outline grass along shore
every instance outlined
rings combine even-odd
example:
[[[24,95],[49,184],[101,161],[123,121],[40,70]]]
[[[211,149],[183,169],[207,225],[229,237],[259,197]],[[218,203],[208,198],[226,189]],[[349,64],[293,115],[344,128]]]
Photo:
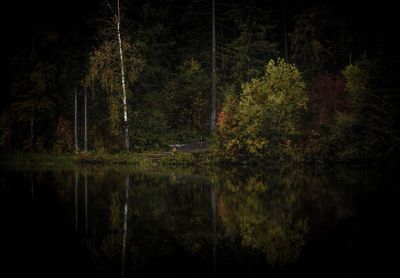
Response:
[[[217,164],[218,160],[212,152],[208,151],[204,151],[200,152],[156,152],[134,153],[117,153],[113,154],[96,152],[81,152],[73,154],[32,153],[0,154],[0,165],[9,167],[18,166],[72,166],[80,164],[99,164],[128,165],[144,167],[173,166],[204,166]]]

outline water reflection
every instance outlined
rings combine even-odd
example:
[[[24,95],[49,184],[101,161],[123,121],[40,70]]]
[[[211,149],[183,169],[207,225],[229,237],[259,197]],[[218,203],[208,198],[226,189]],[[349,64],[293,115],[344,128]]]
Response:
[[[30,175],[31,202],[40,203],[44,185],[57,193],[58,199],[66,208],[70,208],[71,224],[91,258],[96,275],[128,277],[133,274],[155,276],[178,273],[189,276],[216,275],[243,271],[245,274],[250,269],[263,273],[272,269],[283,269],[287,266],[295,265],[304,252],[305,247],[320,244],[319,238],[323,238],[325,230],[357,216],[357,200],[367,198],[375,190],[373,177],[364,173],[338,170],[332,172],[301,169],[242,171],[235,170],[206,173],[190,170],[168,172],[156,171],[149,172],[135,169],[85,168],[72,171],[62,171],[37,174],[35,179]],[[0,188],[4,188],[7,181],[3,179]],[[84,234],[81,227],[84,220]],[[88,226],[89,212],[91,220]],[[83,180],[84,189],[80,184]]]
[[[87,171],[85,168],[84,173],[84,179],[85,185],[84,183],[85,189],[85,202],[84,200],[85,208],[85,231],[87,234],[88,230],[88,182],[87,175]]]
[[[75,171],[75,180],[74,178],[75,184],[75,191],[74,189],[75,197],[75,232],[78,232],[78,192],[79,180],[78,173],[79,172]]]
[[[106,222],[107,226],[100,225],[96,227],[96,235],[88,238],[86,243],[97,260],[100,272],[114,271],[119,259],[122,266],[121,277],[128,272],[143,271],[161,258],[179,258],[183,256],[194,258],[203,265],[210,265],[210,274],[217,275],[217,255],[219,250],[217,243],[220,240],[229,246],[221,246],[221,254],[230,249],[239,249],[244,254],[253,253],[258,259],[263,257],[269,265],[285,265],[296,261],[304,246],[309,226],[309,214],[307,210],[309,206],[318,207],[318,213],[324,214],[322,204],[314,203],[315,199],[328,199],[344,210],[350,210],[351,204],[343,204],[337,191],[319,188],[324,182],[316,177],[309,177],[302,172],[292,171],[253,173],[249,175],[233,172],[223,175],[187,175],[137,172],[125,174],[111,171],[107,174],[98,175],[94,172],[92,177],[95,184],[93,195],[98,196],[92,205],[97,212],[108,210]],[[87,178],[85,169],[85,219],[87,219]],[[242,260],[240,252],[236,258],[220,258],[229,262]],[[347,214],[338,210],[336,217],[342,217]],[[130,179],[136,187],[130,190]]]
[[[241,181],[230,179],[225,180],[225,186],[221,191],[220,199],[221,205],[225,208],[225,212],[221,218],[228,235],[232,240],[239,238],[243,246],[263,252],[267,260],[271,265],[278,264],[282,265],[296,260],[304,244],[304,236],[308,228],[307,221],[307,217],[299,215],[303,200],[301,199],[302,187],[298,180],[289,176],[285,176],[277,179],[277,176],[270,177],[253,176]]]
[[[128,227],[127,229],[128,223],[128,209],[129,197],[129,193],[130,179],[128,174],[125,179],[126,179],[125,184],[126,182],[125,189],[125,195],[124,214],[123,232],[122,251],[122,264],[121,277],[124,277],[125,267],[125,258],[127,237]]]
[[[211,197],[212,217],[212,229],[213,241],[212,239],[213,245],[213,250],[212,254],[213,262],[213,276],[216,276],[216,257],[217,237],[217,233],[216,229],[217,215],[216,200],[216,196],[215,187],[213,186],[211,186]]]

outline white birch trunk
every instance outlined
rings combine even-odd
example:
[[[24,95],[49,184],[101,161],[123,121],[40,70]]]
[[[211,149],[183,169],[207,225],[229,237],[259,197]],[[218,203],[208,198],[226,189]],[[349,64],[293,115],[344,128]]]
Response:
[[[128,122],[127,101],[127,97],[125,79],[124,60],[122,46],[122,42],[120,28],[120,11],[119,0],[117,2],[117,13],[118,11],[117,18],[117,31],[119,47],[120,60],[121,76],[121,81],[123,97],[123,113],[124,119],[125,135],[125,139],[126,149],[129,153],[129,131]]]

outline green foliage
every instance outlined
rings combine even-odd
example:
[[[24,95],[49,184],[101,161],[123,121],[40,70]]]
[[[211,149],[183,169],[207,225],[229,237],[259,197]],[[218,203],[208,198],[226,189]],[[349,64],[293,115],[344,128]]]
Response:
[[[201,135],[207,134],[209,129],[208,122],[210,112],[209,81],[206,71],[195,58],[190,58],[183,61],[183,63],[179,66],[178,71],[168,82],[163,92],[164,98],[164,110],[168,120],[168,125],[172,130],[180,132],[179,140],[189,140],[193,138],[197,138]]]
[[[63,108],[60,101],[66,94],[66,87],[64,82],[65,80],[62,75],[70,65],[64,61],[71,61],[74,57],[67,54],[70,47],[65,45],[65,41],[61,40],[59,34],[55,32],[47,30],[34,30],[27,37],[20,36],[17,41],[22,45],[13,50],[14,55],[12,55],[10,68],[13,78],[11,82],[9,91],[10,103],[3,112],[3,117],[8,120],[0,127],[13,132],[7,132],[11,143],[8,149],[21,150],[38,151],[49,150],[53,146],[53,142],[58,117]]]
[[[373,61],[364,59],[357,64],[348,66],[342,71],[346,81],[346,90],[351,108],[350,111],[337,113],[336,120],[331,130],[330,144],[338,159],[343,160],[372,161],[376,162],[381,161],[390,155],[391,151],[398,148],[394,114],[395,109],[395,104],[389,100],[393,97],[393,91],[386,91],[379,87],[374,87],[383,77],[385,73],[379,64]]]
[[[299,128],[302,114],[307,108],[307,96],[304,91],[305,85],[301,77],[300,73],[294,65],[288,64],[281,59],[276,62],[272,60],[267,64],[265,75],[243,85],[243,92],[240,98],[237,109],[238,132],[236,137],[230,140],[229,144],[239,144],[242,151],[245,155],[255,159],[281,159],[296,158],[295,149],[301,133]],[[228,106],[226,110],[231,111],[232,102],[227,102]],[[236,121],[232,118],[231,126]],[[220,134],[224,132],[222,127]]]
[[[306,79],[310,80],[317,74],[340,67],[347,61],[348,51],[350,43],[342,23],[325,9],[318,8],[314,7],[303,12],[295,17],[295,24],[293,30],[289,35],[291,46],[291,56],[290,60],[296,63],[302,71]]]
[[[98,48],[91,53],[88,72],[83,83],[95,94],[99,91],[103,91],[107,100],[107,104],[109,119],[111,133],[115,136],[121,133],[122,112],[122,98],[121,69],[118,44],[114,41],[105,40]],[[129,101],[132,98],[133,84],[136,81],[143,66],[143,63],[140,52],[135,44],[130,39],[125,39],[122,46],[124,55],[125,77],[126,77],[127,97]]]
[[[345,79],[346,83],[346,90],[350,97],[351,101],[354,106],[357,106],[361,104],[363,97],[365,97],[367,93],[366,92],[368,88],[369,77],[368,68],[366,68],[361,65],[354,65],[350,64],[344,69],[342,73]]]
[[[225,89],[225,100],[219,113],[217,119],[217,133],[219,142],[219,146],[223,153],[227,158],[231,160],[235,160],[238,158],[240,151],[240,144],[238,138],[239,132],[238,101],[239,101],[235,94],[233,87],[232,86]]]
[[[248,82],[253,78],[258,77],[262,75],[265,61],[276,57],[278,52],[277,48],[277,44],[274,39],[273,32],[276,28],[276,20],[271,13],[263,11],[250,3],[246,3],[240,8],[231,10],[226,14],[233,22],[232,27],[236,29],[236,33],[229,42],[224,45],[225,49],[221,50],[225,52],[223,58],[226,58],[226,62],[228,66],[228,70],[230,76],[229,80],[240,85],[243,82]]]
[[[164,150],[169,149],[168,144],[171,140],[170,135],[168,132],[168,122],[166,117],[164,113],[156,109],[143,109],[140,106],[134,115],[133,120],[133,129],[132,133],[134,138],[133,142],[135,149],[141,151],[150,149],[155,150]]]
[[[261,7],[257,1],[217,5],[216,32],[217,96],[217,134],[209,134],[211,107],[210,18],[203,16],[210,8],[201,1],[179,2],[179,9],[174,8],[166,1],[131,3],[122,4],[122,34],[127,92],[130,137],[133,151],[168,151],[168,145],[198,141],[200,136],[216,139],[218,150],[208,150],[221,159],[238,162],[273,160],[302,160],[316,161],[331,160],[384,161],[389,157],[393,159],[400,150],[398,74],[399,61],[375,54],[375,59],[359,59],[363,47],[360,40],[351,40],[344,23],[325,8],[317,7],[297,11],[293,21],[287,20],[289,62],[281,60],[264,64],[284,52],[279,46],[282,36],[276,13],[266,6]],[[28,37],[20,36],[9,60],[11,81],[5,96],[0,119],[0,152],[10,152],[20,150],[39,151],[70,152],[72,148],[71,122],[74,117],[74,88],[78,94],[78,135],[81,142],[83,131],[83,89],[88,89],[88,147],[100,154],[95,160],[109,161],[100,156],[106,153],[118,154],[123,145],[123,117],[120,59],[116,32],[104,18],[109,8],[104,2],[92,7],[98,13],[87,27],[70,34],[44,30],[27,30]],[[358,59],[358,63],[344,67],[349,63]],[[207,162],[213,160],[205,154]]]
[[[296,216],[294,212],[299,203],[303,200],[300,196],[300,191],[302,180],[292,172],[288,171],[287,172],[270,174],[265,176],[262,174],[247,176],[245,178],[236,176],[230,177],[224,180],[220,195],[221,201],[225,209],[221,214],[221,218],[227,234],[232,240],[239,232],[242,246],[261,251],[270,265],[276,265],[281,266],[295,261],[298,257],[305,243],[305,235],[308,229],[307,219]]]

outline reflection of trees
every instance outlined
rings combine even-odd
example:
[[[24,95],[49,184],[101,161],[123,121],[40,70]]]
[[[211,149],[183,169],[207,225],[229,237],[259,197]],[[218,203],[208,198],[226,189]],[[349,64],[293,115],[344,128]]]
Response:
[[[133,195],[135,206],[135,226],[139,227],[141,238],[135,238],[142,247],[145,257],[151,257],[155,255],[153,250],[158,250],[157,256],[167,256],[181,251],[182,249],[190,255],[203,256],[209,255],[201,254],[202,250],[207,243],[211,234],[210,203],[210,195],[205,193],[209,191],[209,184],[203,179],[178,176],[166,176],[162,177],[140,176],[134,176],[136,185]]]
[[[116,191],[111,194],[111,203],[109,207],[109,211],[108,228],[104,239],[100,242],[98,250],[93,244],[95,243],[88,241],[89,245],[91,244],[93,254],[98,261],[96,265],[100,266],[100,270],[103,274],[106,273],[112,272],[114,266],[121,265],[121,277],[125,277],[125,267],[127,254],[128,236],[128,220],[129,190],[130,184],[128,174],[125,178],[125,187],[123,192],[119,191]]]
[[[304,244],[304,237],[307,230],[307,223],[306,218],[297,216],[299,207],[301,202],[301,192],[292,179],[287,176],[262,176],[258,175],[249,177],[243,180],[226,178],[225,184],[220,193],[220,203],[224,208],[224,212],[221,218],[228,236],[233,239],[240,238],[243,246],[252,248],[264,252],[269,263],[272,264],[284,264],[295,261],[299,254]]]
[[[282,265],[293,262],[297,259],[308,237],[308,232],[327,220],[331,221],[352,215],[352,185],[346,185],[347,180],[335,173],[333,177],[314,172],[288,169],[279,171],[267,170],[257,172],[247,171],[228,171],[210,176],[200,175],[170,175],[145,172],[129,172],[131,187],[126,186],[128,172],[88,170],[90,184],[87,188],[90,198],[90,225],[86,242],[101,273],[119,275],[122,262],[125,274],[147,268],[155,258],[168,258],[183,256],[210,263],[214,266],[232,251],[229,256],[241,256],[242,253],[265,256],[265,261],[272,265]],[[71,186],[71,197],[66,189],[60,189],[60,194],[74,203],[74,186]],[[78,202],[82,208],[84,195],[80,193]],[[74,175],[70,175],[69,182],[74,183]],[[81,215],[88,212],[80,208]],[[229,241],[230,247],[224,244]]]
[[[211,264],[216,262],[218,274],[236,262],[246,263],[259,258],[271,264],[280,265],[292,262],[301,255],[305,243],[309,244],[310,250],[324,242],[336,227],[346,226],[359,216],[359,205],[367,202],[371,213],[382,203],[375,203],[378,184],[382,193],[387,183],[383,174],[362,169],[357,171],[345,169],[296,169],[276,170],[266,169],[254,171],[241,169],[227,170],[211,174],[180,172],[174,169],[175,174],[149,172],[86,167],[69,171],[59,170],[55,171],[29,172],[23,175],[17,172],[0,177],[1,200],[8,209],[17,208],[21,203],[30,204],[33,183],[35,209],[42,208],[55,200],[60,211],[68,211],[66,219],[70,219],[70,230],[73,235],[74,226],[79,224],[77,237],[84,237],[86,246],[93,257],[93,262],[104,276],[120,276],[123,256],[126,276],[134,271],[147,270],[166,258],[175,263],[175,258],[187,258],[192,262],[200,261],[209,268],[211,274]],[[341,249],[350,251],[359,233],[357,229],[346,229],[346,243],[339,243]],[[20,198],[20,202],[11,203],[14,194]],[[84,236],[85,222],[88,218],[88,233]],[[126,175],[131,176],[127,194]],[[380,229],[376,222],[369,225],[373,229]],[[79,185],[75,185],[75,179],[79,177]],[[86,169],[87,186],[84,179]]]
[[[91,207],[97,207],[98,215],[107,215],[107,221],[96,221],[99,217],[92,216],[91,226],[92,230],[91,237],[87,239],[87,246],[93,255],[99,272],[109,274],[118,275],[112,271],[120,266],[122,257],[123,276],[133,269],[139,271],[148,265],[154,258],[161,257],[167,258],[183,252],[191,256],[202,256],[209,259],[210,255],[207,249],[211,238],[212,228],[210,202],[210,186],[203,180],[179,177],[174,181],[168,176],[154,176],[146,174],[137,173],[131,176],[130,180],[134,187],[126,187],[124,180],[116,173],[110,173],[112,178],[105,176],[102,182],[96,176],[92,179],[99,181],[95,188],[97,192],[91,194],[99,198],[91,198]],[[106,186],[111,181],[114,186]],[[108,204],[103,200],[108,199]]]

